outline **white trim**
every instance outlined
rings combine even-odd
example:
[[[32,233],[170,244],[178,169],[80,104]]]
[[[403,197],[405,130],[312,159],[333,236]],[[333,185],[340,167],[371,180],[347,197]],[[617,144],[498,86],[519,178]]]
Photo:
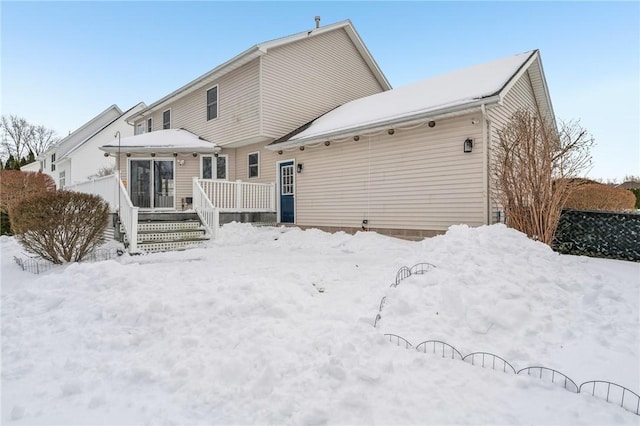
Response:
[[[173,117],[172,116],[172,110],[173,109],[169,108],[161,112],[162,126],[162,130],[171,129],[172,121]],[[167,128],[164,127],[164,122],[165,124],[164,117],[164,113],[168,111],[169,113],[169,127]]]
[[[256,152],[251,152],[247,154],[247,179],[259,179],[260,177],[260,151],[254,151]],[[251,155],[256,154],[257,154],[258,156],[258,163],[257,161],[258,172],[257,176],[250,177],[250,166],[249,159]]]
[[[204,179],[203,174],[204,169],[203,166],[203,161],[206,156],[212,158],[212,177],[205,179],[225,180],[229,180],[229,154],[218,154],[217,157],[213,154],[200,154],[200,170],[199,175],[200,179]],[[217,179],[217,158],[220,157],[225,158],[225,179]]]
[[[205,104],[206,122],[207,122],[218,119],[220,116],[220,102],[219,104],[220,96],[220,92],[219,83],[216,83],[216,84],[210,87],[205,90]],[[208,92],[215,88],[217,88],[216,95],[216,117],[210,119],[208,116],[208,107],[209,109],[208,100]]]
[[[137,123],[134,129],[134,135],[140,135],[145,133],[145,129],[146,125],[144,121],[143,122]]]
[[[276,213],[277,223],[282,223],[281,218],[281,207],[280,203],[281,195],[280,196],[281,189],[281,185],[280,166],[282,163],[293,162],[294,178],[294,195],[293,193],[294,201],[294,220],[293,224],[297,223],[297,205],[296,201],[297,187],[297,179],[296,174],[297,166],[295,158],[290,159],[282,160],[276,162],[276,189],[275,193],[276,199]]]
[[[146,129],[147,133],[149,133],[153,131],[153,117],[148,117],[146,120]]]
[[[162,157],[158,158],[154,157],[126,157],[127,161],[127,183],[126,188],[128,197],[132,200],[131,191],[131,161],[171,161],[173,166],[173,179],[174,183],[173,188],[173,207],[163,207],[159,208],[154,206],[149,208],[137,206],[141,211],[167,211],[176,210],[177,197],[176,196],[177,191],[176,166],[176,162],[174,157]],[[151,205],[153,204],[155,176],[154,177],[155,170],[152,163],[151,166],[151,175],[150,198]]]

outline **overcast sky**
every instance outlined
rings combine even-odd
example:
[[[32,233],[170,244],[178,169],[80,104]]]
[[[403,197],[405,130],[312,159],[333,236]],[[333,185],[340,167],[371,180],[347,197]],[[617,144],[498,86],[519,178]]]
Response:
[[[321,15],[321,26],[349,18],[394,88],[450,71],[539,48],[556,116],[565,120],[577,119],[596,139],[591,177],[621,180],[625,174],[640,175],[640,3],[636,2],[238,2],[1,2],[1,113],[16,114],[35,124],[42,124],[65,136],[114,103],[124,110],[141,101],[149,104],[257,43],[314,28],[314,15]]]

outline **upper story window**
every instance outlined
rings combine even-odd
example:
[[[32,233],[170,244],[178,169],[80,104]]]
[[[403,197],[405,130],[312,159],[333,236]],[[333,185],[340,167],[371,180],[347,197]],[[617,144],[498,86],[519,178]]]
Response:
[[[147,119],[147,132],[152,132],[153,126],[153,120],[151,117]]]
[[[135,130],[135,134],[138,135],[145,133],[145,130],[144,123],[138,123],[136,126]]]
[[[56,168],[55,163],[56,155],[55,153],[51,155],[51,171],[55,171]]]
[[[248,177],[251,178],[255,178],[259,177],[259,152],[254,152],[256,153],[250,153],[248,156]]]
[[[207,120],[215,119],[218,115],[218,86],[215,86],[207,91]]]
[[[163,129],[170,129],[171,127],[171,109],[164,111],[162,116],[163,118]]]

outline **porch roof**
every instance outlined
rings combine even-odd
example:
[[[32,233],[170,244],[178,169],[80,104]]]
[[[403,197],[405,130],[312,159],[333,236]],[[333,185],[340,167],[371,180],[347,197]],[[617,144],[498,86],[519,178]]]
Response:
[[[184,129],[165,129],[128,137],[122,138],[118,141],[117,138],[108,144],[102,146],[100,149],[109,153],[115,153],[119,150],[129,152],[136,152],[140,153],[153,152],[187,152],[210,153],[218,152],[222,149],[214,143],[208,141]]]

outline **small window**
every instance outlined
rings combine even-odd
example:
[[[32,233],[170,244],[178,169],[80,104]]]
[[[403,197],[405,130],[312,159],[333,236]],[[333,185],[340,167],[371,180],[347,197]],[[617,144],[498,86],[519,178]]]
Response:
[[[163,112],[163,129],[170,129],[171,127],[171,110],[167,110]]]
[[[138,135],[145,133],[144,130],[144,123],[140,123],[136,125],[135,134]]]
[[[55,171],[56,169],[56,167],[54,163],[56,158],[56,154],[55,153],[51,155],[51,171]]]
[[[260,153],[256,152],[254,153],[250,153],[248,156],[248,177],[251,178],[255,178],[259,177],[259,154]]]
[[[217,118],[218,114],[218,86],[215,86],[207,91],[207,120],[211,120]]]
[[[152,118],[148,118],[147,121],[147,132],[152,132],[153,124]]]

